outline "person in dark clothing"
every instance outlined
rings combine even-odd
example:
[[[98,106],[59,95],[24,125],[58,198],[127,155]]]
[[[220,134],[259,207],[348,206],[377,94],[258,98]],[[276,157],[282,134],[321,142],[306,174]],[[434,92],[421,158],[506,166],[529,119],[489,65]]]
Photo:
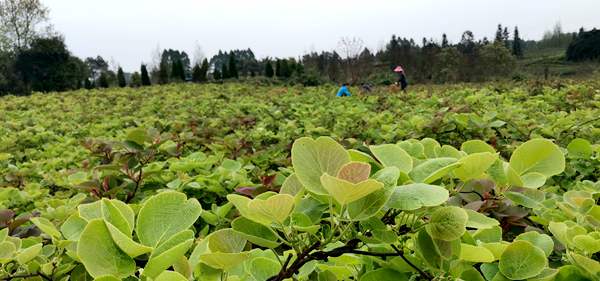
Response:
[[[400,72],[402,73],[399,73],[399,78],[398,83],[400,84],[402,91],[406,91],[406,89],[408,85],[404,72]]]
[[[400,85],[401,89],[406,92],[407,87],[408,85],[405,73],[402,67],[401,66],[397,66],[394,70],[399,76],[397,84]]]

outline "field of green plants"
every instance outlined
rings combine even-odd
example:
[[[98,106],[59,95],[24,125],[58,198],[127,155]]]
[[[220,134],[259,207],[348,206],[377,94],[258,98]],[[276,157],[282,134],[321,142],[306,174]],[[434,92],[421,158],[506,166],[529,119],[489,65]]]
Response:
[[[194,280],[220,281],[345,280],[376,281],[440,280],[493,281],[511,280],[560,281],[600,280],[600,81],[433,86],[415,87],[405,94],[391,87],[364,93],[355,88],[351,98],[335,98],[336,87],[263,86],[250,83],[163,86],[0,97],[0,280],[132,280],[165,281]]]

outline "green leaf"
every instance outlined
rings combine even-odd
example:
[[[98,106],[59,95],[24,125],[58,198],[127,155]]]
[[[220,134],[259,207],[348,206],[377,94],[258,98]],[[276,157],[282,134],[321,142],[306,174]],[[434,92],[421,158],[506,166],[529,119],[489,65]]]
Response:
[[[358,281],[409,281],[410,276],[406,273],[402,273],[388,268],[381,268],[376,270],[372,270],[363,275]]]
[[[494,163],[498,159],[498,155],[487,152],[477,153],[471,154],[462,158],[458,161],[461,165],[452,171],[457,177],[463,181],[474,179],[482,178],[484,174]]]
[[[131,235],[133,230],[133,225],[134,215],[133,211],[129,206],[125,205],[127,209],[127,214],[125,214],[113,204],[114,203],[104,197],[101,201],[101,210],[103,217],[105,221],[110,223],[122,232],[127,235]]]
[[[409,175],[411,179],[418,183],[432,183],[443,177],[463,164],[457,163],[457,159],[453,158],[435,158],[433,159],[429,159],[415,167],[410,173]]]
[[[35,224],[40,230],[54,238],[61,238],[61,234],[54,224],[47,219],[41,217],[31,218],[31,222]]]
[[[391,196],[392,192],[391,190],[380,189],[358,200],[348,204],[347,209],[348,214],[349,218],[353,221],[360,221],[368,219],[372,217],[378,213],[388,201]]]
[[[531,172],[521,176],[521,181],[522,179],[523,185],[521,186],[528,188],[536,189],[543,186],[545,183],[547,179],[543,174],[535,172]]]
[[[188,281],[188,279],[184,276],[177,272],[171,271],[164,271],[155,278],[154,281]]]
[[[464,261],[479,263],[489,263],[495,260],[493,253],[486,248],[481,246],[475,246],[467,244],[461,243],[460,259]]]
[[[411,156],[404,150],[397,145],[389,144],[384,144],[386,145],[370,146],[370,149],[374,156],[382,163],[384,167],[397,167],[401,172],[408,173],[412,170],[413,166],[413,161]]]
[[[241,234],[237,232],[232,229],[221,229],[211,234],[207,237],[208,241],[208,245],[211,252],[236,253],[241,252],[244,248],[247,242],[245,238]]]
[[[486,143],[480,140],[472,140],[470,141],[464,142],[461,146],[461,150],[467,153],[468,154],[473,154],[477,153],[488,152],[494,154],[496,153],[496,151],[493,147]]]
[[[533,231],[528,231],[530,232],[523,233],[517,236],[513,241],[527,241],[539,248],[543,250],[546,256],[546,257],[550,256],[554,248],[554,243],[551,237],[545,234],[541,234],[537,232]]]
[[[246,239],[252,243],[259,246],[269,248],[277,248],[281,244],[278,240],[278,238],[271,229],[261,224],[255,222],[251,220],[244,217],[237,217],[231,224],[233,229],[238,232]]]
[[[433,213],[429,222],[426,227],[427,230],[433,238],[445,241],[452,241],[460,238],[465,232],[468,219],[468,215],[462,208],[451,206],[447,207],[443,207],[438,209]]]
[[[370,175],[371,170],[371,166],[369,164],[358,162],[349,162],[343,166],[337,174],[337,178],[353,183],[359,183],[368,179]]]
[[[383,184],[375,180],[371,179],[356,184],[351,182],[333,177],[328,174],[324,174],[321,178],[321,183],[325,189],[336,201],[342,205],[346,205],[365,197],[374,192],[384,187]]]
[[[141,128],[136,128],[128,131],[126,138],[126,140],[131,141],[139,145],[143,146],[146,142],[150,142],[151,140],[146,130]]]
[[[250,258],[250,253],[245,252],[237,253],[223,253],[217,252],[219,253],[205,253],[200,255],[200,261],[208,265],[213,268],[222,269],[226,271],[232,268],[237,266],[245,261]]]
[[[78,213],[74,213],[61,225],[60,229],[65,238],[72,241],[78,241],[80,236],[88,222],[80,217]]]
[[[567,147],[568,153],[569,156],[574,158],[587,159],[591,158],[593,154],[593,148],[590,142],[587,140],[579,138],[575,138],[577,139],[572,140]]]
[[[292,175],[288,176],[282,185],[280,192],[282,194],[288,194],[294,196],[301,192],[304,188],[302,184],[299,180],[296,174],[290,174]]]
[[[468,220],[466,226],[472,228],[481,229],[492,228],[492,227],[500,225],[500,224],[496,219],[490,218],[482,214],[475,211],[469,209],[465,209],[465,212],[466,210],[468,216]]]
[[[420,184],[413,184],[396,187],[393,192],[387,204],[387,207],[407,211],[416,210],[423,207],[431,207],[440,205],[446,202],[449,197],[449,192],[444,188],[439,186],[423,184],[419,183]]]
[[[112,275],[120,278],[124,278],[133,274],[135,270],[135,261],[125,253],[119,249],[113,241],[107,228],[103,220],[97,219],[89,222],[82,233],[77,246],[77,251],[79,258],[84,265],[89,274],[93,277],[100,277],[106,275]]]
[[[96,201],[96,202],[85,204],[80,205],[76,208],[78,208],[79,216],[84,219],[88,221],[94,220],[95,219],[102,218],[101,201]]]
[[[136,232],[141,243],[147,246],[156,247],[171,236],[189,228],[196,222],[202,211],[200,204],[196,199],[187,199],[185,194],[176,192],[165,192],[156,195],[147,200],[141,208],[137,219]]]
[[[427,158],[434,158],[438,157],[437,152],[441,147],[439,143],[435,140],[430,138],[425,138],[420,141],[424,148],[424,152]]]
[[[190,230],[184,230],[179,233],[174,235],[168,240],[163,243],[153,251],[143,271],[143,275],[149,277],[154,278],[177,262],[189,250],[193,243],[194,239],[194,233]]]
[[[267,280],[271,277],[276,276],[279,272],[281,268],[281,264],[274,260],[268,258],[262,257],[258,257],[251,260],[247,269],[246,270],[250,276],[252,276],[256,281],[263,280]]]
[[[547,265],[547,260],[544,251],[527,241],[515,241],[505,249],[501,257],[499,263],[499,270],[504,276],[512,280],[520,280],[534,277],[541,273]]]
[[[498,242],[502,241],[502,230],[500,226],[496,226],[488,229],[480,229],[476,231],[473,235],[473,239],[477,241],[486,242],[484,243]]]
[[[600,239],[592,237],[593,236],[587,235],[578,235],[572,238],[574,246],[581,251],[586,253],[593,254],[600,252]]]
[[[143,254],[149,253],[152,249],[151,247],[145,246],[136,242],[129,236],[125,234],[120,230],[110,223],[109,222],[105,222],[111,236],[115,244],[124,252],[128,255],[133,258],[137,257]]]
[[[264,200],[256,198],[248,203],[247,208],[252,215],[251,219],[264,225],[269,226],[273,223],[283,224],[283,223],[289,216],[294,207],[294,197],[286,194],[278,194]]]
[[[545,139],[533,139],[519,146],[513,153],[509,162],[511,167],[520,175],[536,172],[541,174],[548,178],[563,172],[565,168],[565,158],[559,147],[550,141]]]
[[[12,260],[13,256],[17,249],[13,243],[6,241],[0,243],[0,264],[5,263],[6,263]]]
[[[327,191],[322,187],[320,178],[323,174],[327,173],[331,175],[337,175],[342,166],[351,161],[348,152],[340,145],[332,139],[327,137],[321,137],[316,140],[309,138],[301,138],[295,141],[292,148],[292,163],[297,177],[307,190],[315,194],[326,195]]]
[[[581,269],[588,273],[590,275],[594,277],[600,277],[600,262],[581,255],[576,253],[570,253],[568,256],[570,261]]]
[[[488,250],[493,254],[494,258],[494,260],[499,260],[501,257],[503,253],[510,244],[506,242],[492,242],[490,243],[480,243],[479,245],[486,248]]]
[[[23,265],[30,261],[39,255],[42,249],[43,245],[39,243],[25,249],[22,249],[16,256],[16,260],[17,260],[19,264]]]

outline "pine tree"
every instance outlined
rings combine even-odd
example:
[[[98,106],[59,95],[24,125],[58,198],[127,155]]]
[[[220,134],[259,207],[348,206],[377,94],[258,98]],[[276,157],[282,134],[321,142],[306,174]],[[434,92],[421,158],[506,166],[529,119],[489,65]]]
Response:
[[[158,81],[159,84],[166,84],[169,82],[169,78],[168,65],[167,61],[163,59],[160,64],[159,66]]]
[[[236,63],[235,54],[232,52],[231,51],[229,58],[229,65],[228,69],[229,73],[229,78],[239,78],[239,76],[237,67]]]
[[[107,88],[109,87],[108,76],[106,72],[102,72],[99,78],[99,79],[98,83],[100,88]]]
[[[217,69],[215,69],[213,73],[213,79],[216,80],[221,80],[222,78],[222,73]]]
[[[275,76],[279,78],[283,76],[282,72],[282,68],[281,64],[282,64],[280,59],[277,59],[276,61],[275,72]]]
[[[522,58],[523,56],[522,41],[520,37],[518,27],[515,27],[514,33],[514,37],[512,49],[512,53],[514,56],[518,58]]]
[[[185,72],[183,64],[181,60],[179,59],[172,61],[172,68],[171,75],[171,79],[175,81],[185,81]]]
[[[200,82],[207,82],[208,80],[207,76],[209,68],[209,64],[207,59],[205,58],[202,63],[201,67],[200,68]]]
[[[269,78],[272,78],[274,76],[274,72],[273,67],[270,60],[267,60],[266,64],[265,65],[265,76]]]
[[[442,37],[442,42],[441,46],[442,48],[446,48],[449,47],[449,43],[447,37],[448,36],[444,33]]]
[[[231,77],[226,63],[223,63],[222,67],[221,68],[221,75],[222,79],[229,79]]]
[[[118,86],[122,88],[127,86],[127,85],[124,73],[121,67],[118,67],[117,76]]]
[[[151,81],[148,73],[146,65],[142,64],[141,67],[141,85],[144,86],[149,86],[151,85]]]
[[[193,67],[192,72],[192,82],[197,83],[203,82],[202,81],[202,77],[201,79],[202,74],[201,72],[201,68],[199,64],[197,64]]]
[[[505,27],[502,35],[504,44],[507,49],[510,49],[510,34],[507,27]]]
[[[503,32],[502,25],[500,24],[498,24],[498,29],[497,29],[494,41],[495,44],[503,44]]]

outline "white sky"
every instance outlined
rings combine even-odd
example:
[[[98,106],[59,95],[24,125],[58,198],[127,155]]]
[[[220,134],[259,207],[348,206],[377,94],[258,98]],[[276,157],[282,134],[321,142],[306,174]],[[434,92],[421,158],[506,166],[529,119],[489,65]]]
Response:
[[[380,48],[394,34],[404,37],[412,37],[419,43],[423,37],[439,39],[444,32],[448,34],[450,41],[457,42],[464,30],[472,30],[478,39],[484,36],[493,37],[498,23],[511,27],[518,25],[524,39],[538,39],[557,22],[561,22],[565,31],[574,31],[583,25],[587,29],[600,26],[600,0],[209,0],[41,0],[50,10],[51,20],[56,30],[65,35],[68,47],[76,55],[82,57],[101,55],[107,59],[116,61],[127,71],[138,70],[140,62],[150,62],[153,50],[157,47],[185,50],[191,57],[197,43],[209,57],[219,50],[251,48],[258,57],[271,56],[288,56],[297,57],[308,51],[335,49],[339,40],[342,36],[359,37],[371,48]]]

